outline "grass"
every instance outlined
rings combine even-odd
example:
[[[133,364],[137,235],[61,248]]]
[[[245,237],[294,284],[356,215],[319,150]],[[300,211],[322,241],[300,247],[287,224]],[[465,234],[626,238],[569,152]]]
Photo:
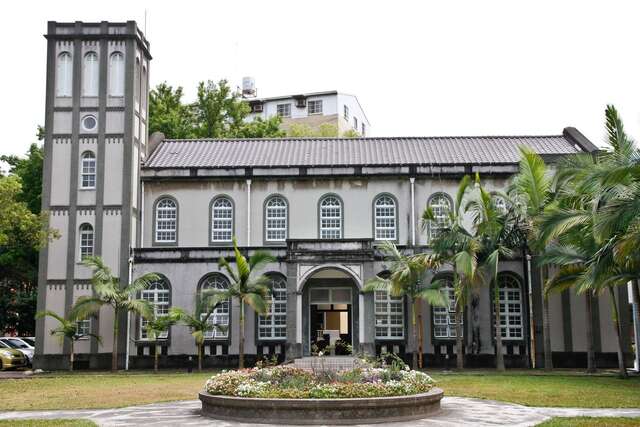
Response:
[[[40,419],[15,419],[11,420],[0,420],[0,427],[8,426],[15,427],[94,427],[98,425],[89,420],[75,419],[52,419],[48,420]]]
[[[636,377],[625,380],[612,376],[595,376],[555,373],[547,375],[533,375],[523,372],[499,374],[493,373],[468,373],[452,374],[432,373],[432,377],[438,381],[438,385],[450,396],[469,397],[511,402],[528,406],[603,408],[640,408],[640,378]]]
[[[629,426],[640,426],[640,418],[625,418],[603,417],[575,417],[571,418],[567,417],[555,417],[550,420],[540,424],[538,424],[538,427],[606,427]]]
[[[10,379],[0,380],[0,411],[18,410],[82,409],[113,408],[176,400],[196,400],[197,394],[214,371],[193,374],[164,372],[159,374],[144,372],[111,374],[101,373],[54,374],[15,380]],[[430,372],[448,396],[472,397],[510,402],[531,406],[546,406],[600,408],[640,408],[640,377],[623,380],[610,376],[588,376],[565,372],[548,375],[533,374],[529,371],[518,371],[499,374],[489,371],[469,371],[471,372],[446,374],[437,372]]]

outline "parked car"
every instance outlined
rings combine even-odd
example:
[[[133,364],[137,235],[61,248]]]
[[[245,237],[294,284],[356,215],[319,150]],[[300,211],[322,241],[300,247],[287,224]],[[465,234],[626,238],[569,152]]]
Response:
[[[34,354],[34,348],[30,346],[24,342],[20,339],[15,337],[1,337],[0,341],[10,348],[20,351],[24,355],[27,360],[27,364],[31,367]]]
[[[3,342],[0,341],[0,369],[3,370],[12,368],[16,368],[23,367],[27,365],[27,360],[23,353],[18,350],[12,348]]]
[[[33,337],[20,337],[18,338],[25,342],[33,348],[35,348],[35,338]]]

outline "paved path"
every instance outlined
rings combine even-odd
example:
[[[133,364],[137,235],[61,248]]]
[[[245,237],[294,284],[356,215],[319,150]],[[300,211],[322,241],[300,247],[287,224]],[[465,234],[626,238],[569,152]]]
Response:
[[[385,423],[389,427],[468,426],[498,426],[502,425],[517,426],[533,426],[554,416],[591,416],[640,417],[640,409],[607,409],[539,408],[487,400],[452,397],[443,397],[441,411],[430,418],[417,421],[393,423]],[[88,410],[32,411],[0,412],[0,419],[50,418],[84,418],[92,420],[102,426],[135,426],[139,425],[154,426],[183,426],[256,427],[256,424],[246,424],[215,420],[200,416],[200,401],[190,401],[172,402],[113,409]],[[264,423],[257,426],[269,426]],[[378,427],[382,424],[372,425]]]

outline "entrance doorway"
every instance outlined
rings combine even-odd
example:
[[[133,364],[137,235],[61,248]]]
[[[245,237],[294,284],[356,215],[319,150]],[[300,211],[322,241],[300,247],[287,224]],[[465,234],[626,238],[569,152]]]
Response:
[[[352,353],[353,335],[352,289],[348,287],[311,287],[309,294],[309,324],[310,328],[309,335],[309,346],[311,353],[322,351],[337,355],[348,355]]]

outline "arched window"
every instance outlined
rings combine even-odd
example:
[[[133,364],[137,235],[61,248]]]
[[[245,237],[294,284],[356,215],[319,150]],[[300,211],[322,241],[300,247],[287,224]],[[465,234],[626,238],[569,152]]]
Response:
[[[392,296],[388,290],[377,290],[374,292],[375,312],[375,335],[376,339],[404,339],[404,306],[402,297]],[[380,277],[385,277],[381,273]]]
[[[139,104],[140,96],[140,77],[141,73],[140,66],[140,62],[139,58],[135,59],[134,81],[134,92],[135,102]]]
[[[142,67],[141,91],[141,110],[145,111],[145,115],[146,114],[147,102],[148,95],[147,90],[148,81],[147,74],[147,70],[146,65]]]
[[[388,195],[382,195],[375,199],[374,206],[375,236],[375,240],[397,240],[397,223],[396,204],[394,199]]]
[[[229,337],[230,309],[230,301],[226,300],[219,304],[208,319],[207,322],[213,325],[217,325],[223,327],[222,329],[218,328],[205,332],[205,339],[225,339]],[[205,277],[201,283],[200,290],[201,294],[208,290],[225,290],[229,288],[229,282],[222,274],[214,273]],[[202,318],[203,320],[207,313],[201,313]]]
[[[499,294],[499,299],[501,334],[503,339],[523,339],[522,299],[522,295],[520,282],[513,274],[502,274],[498,276]]]
[[[439,193],[432,196],[429,200],[428,205],[431,209],[434,216],[434,220],[429,221],[428,228],[428,234],[429,242],[438,237],[440,233],[450,225],[450,214],[452,207],[452,202],[450,198],[443,193]]]
[[[435,338],[442,339],[456,339],[455,302],[455,296],[453,280],[451,276],[446,276],[435,280],[441,280],[441,290],[447,297],[449,301],[449,307],[432,307],[433,315],[433,333]]]
[[[155,241],[159,243],[175,243],[177,240],[177,223],[178,219],[177,206],[176,202],[170,198],[166,197],[161,199],[156,203],[155,216]]]
[[[165,279],[161,279],[149,285],[149,287],[141,291],[141,298],[149,303],[153,309],[154,318],[157,318],[161,316],[166,316],[169,314],[170,302],[170,294],[169,285]],[[146,330],[147,320],[141,317],[140,320],[140,339],[149,339],[149,337]],[[158,335],[157,339],[167,339],[169,330],[168,330]]]
[[[109,65],[109,96],[119,97],[124,96],[124,56],[122,52],[117,51],[110,54]]]
[[[83,64],[83,96],[94,97],[98,96],[99,73],[98,60],[98,55],[92,51],[85,54]]]
[[[338,239],[342,238],[342,223],[343,219],[342,202],[337,196],[329,195],[321,199],[319,213],[320,227],[320,239]]]
[[[83,223],[79,228],[80,236],[79,242],[80,258],[81,261],[85,259],[94,255],[94,230],[92,225],[87,223]]]
[[[274,275],[270,277],[271,281],[271,299],[269,307],[269,313],[265,316],[259,315],[258,319],[259,339],[286,339],[286,315],[287,297],[286,280],[281,275]]]
[[[96,157],[94,153],[90,151],[87,151],[82,154],[81,161],[81,188],[86,189],[91,189],[95,188],[96,184]]]
[[[267,242],[285,242],[287,235],[287,228],[288,224],[287,211],[287,203],[284,198],[277,196],[273,196],[266,201],[265,208],[265,238]]]
[[[72,96],[72,78],[73,70],[72,57],[69,52],[63,52],[58,55],[57,59],[56,82],[56,96],[61,97],[68,97]]]
[[[211,204],[211,242],[229,242],[232,240],[233,232],[233,219],[234,217],[233,204],[229,198],[225,197],[216,197]]]

